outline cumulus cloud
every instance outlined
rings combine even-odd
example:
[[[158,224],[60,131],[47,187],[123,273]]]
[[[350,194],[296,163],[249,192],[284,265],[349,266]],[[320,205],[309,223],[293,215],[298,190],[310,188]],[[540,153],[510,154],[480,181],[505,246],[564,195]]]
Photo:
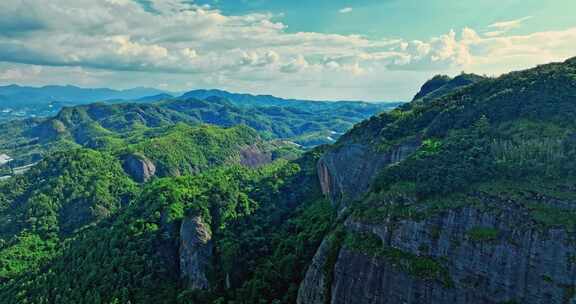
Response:
[[[301,71],[309,66],[309,64],[303,55],[297,55],[292,61],[285,65],[281,67],[281,71],[285,73],[296,73],[300,71]]]
[[[528,68],[536,64],[563,60],[575,55],[572,46],[576,41],[576,28],[558,31],[539,32],[525,35],[503,36],[481,36],[474,30],[470,28],[464,28],[459,35],[453,30],[447,34],[432,38],[428,41],[412,41],[405,44],[398,55],[398,59],[389,64],[389,68],[394,69],[433,70],[437,71],[455,69],[465,69],[481,73],[497,74],[516,69]]]
[[[180,0],[151,0],[145,1],[127,0],[56,0],[40,4],[39,0],[1,0],[0,8],[0,80],[7,81],[35,77],[46,77],[45,81],[51,81],[48,73],[54,71],[86,83],[122,83],[156,85],[154,80],[159,78],[172,89],[184,89],[188,86],[263,88],[316,87],[309,90],[316,92],[321,87],[353,87],[368,89],[369,85],[380,87],[381,81],[412,73],[421,73],[424,80],[432,73],[464,69],[482,72],[498,73],[571,56],[576,42],[576,28],[511,36],[506,33],[527,21],[530,17],[494,23],[483,29],[464,28],[421,40],[393,39],[373,39],[365,36],[307,32],[288,32],[278,16],[268,13],[250,13],[242,15],[227,15],[214,8]],[[41,67],[42,71],[35,74],[29,67]],[[143,72],[154,73],[157,77],[143,76]],[[342,8],[341,13],[351,12],[353,8]]]
[[[467,43],[471,39],[478,39],[477,34],[470,29],[464,29],[462,34],[463,40],[459,41],[456,36],[456,32],[452,30],[447,34],[432,38],[426,42],[417,40],[408,42],[407,44],[402,45],[403,52],[398,54],[398,59],[392,62],[388,66],[392,69],[436,70],[448,69],[460,66],[467,66],[472,60]]]

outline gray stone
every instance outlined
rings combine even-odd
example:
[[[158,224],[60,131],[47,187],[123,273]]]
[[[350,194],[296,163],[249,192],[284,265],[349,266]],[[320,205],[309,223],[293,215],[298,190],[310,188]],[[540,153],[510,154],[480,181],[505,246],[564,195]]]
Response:
[[[324,304],[325,300],[325,280],[324,269],[326,261],[326,258],[330,245],[326,238],[321,244],[308,269],[302,284],[303,288],[299,288],[297,303],[320,304]]]
[[[204,290],[209,288],[209,282],[206,275],[207,268],[209,267],[213,250],[212,235],[209,227],[204,222],[200,216],[185,218],[182,222],[180,230],[180,244],[179,248],[180,266],[180,274],[181,278],[185,283],[187,287],[193,290]]]
[[[132,177],[136,181],[142,183],[149,181],[156,173],[156,167],[153,162],[144,156],[140,155],[131,154],[123,157],[123,167],[126,173]]]
[[[576,255],[575,235],[563,229],[542,230],[528,221],[525,211],[515,204],[503,211],[495,213],[473,207],[455,209],[422,221],[406,220],[394,223],[366,224],[348,219],[345,226],[348,231],[373,233],[381,238],[385,246],[396,248],[410,254],[431,257],[446,268],[453,286],[447,286],[438,280],[418,278],[402,271],[383,257],[374,257],[345,248],[341,249],[334,271],[334,279],[331,288],[331,304],[393,304],[397,303],[424,304],[448,303],[453,304],[489,304],[506,303],[549,304],[574,303],[574,289],[576,285],[576,265],[573,260]],[[301,286],[299,304],[312,304],[320,303],[314,295],[313,290],[324,290],[314,269],[320,268],[312,264]],[[497,239],[486,241],[470,239],[469,231],[476,227],[489,227],[499,230]],[[324,251],[319,250],[314,260],[322,261]]]
[[[413,139],[394,147],[383,153],[375,151],[370,147],[362,144],[350,144],[344,145],[328,152],[319,160],[317,168],[323,193],[330,198],[333,203],[341,209],[362,196],[369,188],[373,179],[379,171],[385,167],[403,160],[418,149],[422,142],[418,139]]]

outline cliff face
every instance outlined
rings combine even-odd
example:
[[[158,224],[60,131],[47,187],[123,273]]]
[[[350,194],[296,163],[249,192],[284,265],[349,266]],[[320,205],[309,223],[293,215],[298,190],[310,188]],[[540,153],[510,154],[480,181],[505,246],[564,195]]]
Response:
[[[485,202],[479,206],[454,209],[423,220],[408,220],[394,221],[390,218],[379,224],[370,224],[351,218],[345,222],[346,235],[370,234],[382,243],[376,251],[360,250],[344,242],[333,265],[326,264],[328,253],[324,246],[320,248],[302,284],[298,304],[326,303],[323,294],[329,294],[332,304],[357,303],[473,303],[574,303],[576,296],[574,290],[576,283],[576,247],[573,246],[576,236],[565,229],[544,229],[530,221],[530,211],[521,204],[499,201]],[[569,204],[555,201],[555,205],[563,205],[568,213],[575,211]],[[330,286],[325,285],[327,269],[333,273]]]
[[[326,296],[328,280],[325,275],[326,268],[328,267],[327,260],[329,254],[331,243],[329,240],[325,239],[320,246],[307,270],[305,277],[298,292],[298,303],[311,303],[326,304]]]
[[[473,78],[467,85],[465,74],[458,81],[458,90],[424,102],[420,99],[388,115],[382,115],[356,127],[321,158],[317,166],[322,191],[341,210],[339,222],[318,250],[299,288],[298,304],[453,304],[576,303],[576,190],[575,135],[574,63],[573,59],[565,63],[553,64],[492,79]],[[377,153],[379,146],[397,144],[384,153]],[[542,99],[553,101],[542,107]]]
[[[128,155],[123,158],[123,167],[126,172],[136,181],[140,183],[144,183],[150,180],[156,173],[156,167],[152,161],[147,158],[143,156],[132,155]]]
[[[187,287],[193,290],[204,289],[209,289],[209,284],[206,273],[207,268],[210,264],[210,259],[213,251],[212,236],[210,229],[203,221],[201,217],[196,216],[194,217],[185,218],[182,222],[180,230],[180,244],[179,248],[180,274],[182,280],[186,283]]]
[[[319,160],[317,168],[323,194],[330,198],[334,204],[341,208],[357,199],[369,189],[371,181],[380,170],[385,167],[403,160],[419,148],[422,142],[418,139],[412,139],[393,147],[387,152],[383,153],[375,151],[373,148],[367,145],[357,143],[344,145],[328,152]]]

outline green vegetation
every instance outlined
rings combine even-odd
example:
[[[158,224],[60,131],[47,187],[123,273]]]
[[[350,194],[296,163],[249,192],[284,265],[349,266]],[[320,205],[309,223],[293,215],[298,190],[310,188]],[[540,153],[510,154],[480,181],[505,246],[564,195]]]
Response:
[[[225,127],[244,125],[256,130],[259,136],[266,140],[277,139],[292,141],[306,148],[332,142],[356,123],[373,115],[392,108],[397,105],[342,102],[338,103],[322,102],[287,103],[281,106],[244,105],[221,98],[212,97],[206,100],[192,99],[173,99],[150,104],[111,104],[97,103],[63,108],[55,117],[43,119],[30,119],[19,121],[0,123],[0,152],[6,152],[22,164],[27,164],[38,160],[54,151],[65,151],[72,146],[81,146],[107,151],[118,150],[127,144],[139,142],[157,131],[179,123],[195,126],[203,124],[210,124]]]
[[[543,66],[525,72],[508,74],[496,79],[477,79],[470,75],[473,85],[446,86],[451,80],[439,78],[422,92],[424,97],[436,91],[440,96],[421,99],[358,124],[333,146],[323,146],[301,154],[294,144],[268,139],[284,139],[319,144],[319,137],[342,132],[370,111],[342,107],[334,113],[279,107],[240,107],[221,99],[199,100],[173,100],[155,104],[91,105],[63,109],[54,119],[22,121],[7,127],[0,137],[0,148],[21,161],[43,160],[26,174],[0,182],[0,297],[4,303],[295,303],[298,287],[313,256],[324,238],[328,250],[323,268],[325,301],[331,302],[331,286],[335,278],[334,268],[342,248],[383,260],[417,279],[441,282],[446,287],[454,286],[447,267],[449,262],[431,254],[427,244],[420,244],[417,254],[386,245],[374,234],[347,231],[343,223],[349,219],[392,226],[406,220],[420,221],[455,208],[471,206],[496,214],[513,206],[526,215],[526,227],[576,229],[574,201],[576,185],[576,78],[576,61]],[[316,173],[318,160],[327,150],[350,144],[364,144],[381,153],[408,141],[421,143],[419,149],[405,160],[381,169],[366,196],[339,214],[321,194]],[[212,251],[206,273],[211,288],[201,291],[187,289],[179,274],[180,226],[189,217],[200,217],[210,230]],[[128,155],[154,163],[157,177],[137,185],[122,168]],[[273,162],[254,169],[239,165],[247,147],[272,155]],[[495,242],[502,233],[493,227],[478,226],[465,233],[474,242]],[[432,239],[438,239],[441,228],[431,228]],[[205,123],[230,127],[225,130]]]
[[[469,238],[473,241],[478,242],[487,242],[497,240],[499,235],[499,230],[491,227],[474,227],[468,231],[467,234]]]
[[[326,233],[331,229],[335,214],[329,202],[321,198],[314,167],[322,150],[311,151],[294,162],[282,160],[255,170],[226,162],[234,145],[247,145],[254,132],[245,127],[222,130],[212,127],[191,128],[187,126],[176,126],[158,140],[176,141],[172,146],[154,145],[155,140],[129,147],[134,152],[143,147],[158,147],[157,154],[144,150],[153,157],[166,157],[176,149],[197,152],[190,161],[200,166],[196,175],[157,179],[139,189],[123,172],[118,159],[107,153],[90,150],[79,150],[57,153],[46,159],[26,174],[1,183],[0,210],[2,230],[0,245],[0,296],[8,303],[38,302],[79,303],[89,299],[95,303],[179,303],[241,300],[251,304],[265,299],[293,303],[296,298],[298,284],[302,279],[309,261]],[[179,278],[177,264],[179,226],[183,218],[199,214],[211,229],[214,241],[213,263],[209,271],[211,290],[204,292],[186,290]]]
[[[17,177],[0,184],[0,257],[0,280],[7,279],[39,266],[57,254],[59,243],[84,227],[109,217],[125,205],[137,193],[137,188],[124,174],[117,160],[94,151],[84,150],[74,150],[66,153],[58,153],[41,162],[24,176]]]
[[[431,257],[417,255],[403,251],[397,248],[385,246],[379,237],[371,233],[367,233],[347,232],[344,242],[344,247],[351,250],[367,255],[385,258],[389,262],[400,270],[420,279],[427,280],[437,280],[441,282],[446,286],[451,286],[453,283],[450,277],[447,269],[442,263]]]
[[[240,162],[239,152],[241,148],[252,144],[260,144],[263,152],[265,148],[263,143],[259,143],[259,136],[254,130],[244,126],[240,126],[224,129],[208,125],[193,127],[183,124],[179,124],[169,128],[164,132],[156,136],[145,139],[123,150],[120,154],[138,153],[144,155],[155,163],[159,176],[176,176],[194,174],[201,172],[209,168],[227,163],[231,164]]]

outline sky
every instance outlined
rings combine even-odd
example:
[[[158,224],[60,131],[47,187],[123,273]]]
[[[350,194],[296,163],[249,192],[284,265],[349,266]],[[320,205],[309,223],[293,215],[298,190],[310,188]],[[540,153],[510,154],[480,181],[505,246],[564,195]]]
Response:
[[[53,84],[116,88],[151,87],[173,91],[216,88],[239,92],[276,95],[281,97],[332,100],[390,101],[411,99],[423,82],[437,74],[455,75],[464,72],[493,76],[554,61],[561,61],[576,55],[576,0],[324,0],[20,0],[1,0],[0,5],[0,85],[13,84],[39,86]]]

